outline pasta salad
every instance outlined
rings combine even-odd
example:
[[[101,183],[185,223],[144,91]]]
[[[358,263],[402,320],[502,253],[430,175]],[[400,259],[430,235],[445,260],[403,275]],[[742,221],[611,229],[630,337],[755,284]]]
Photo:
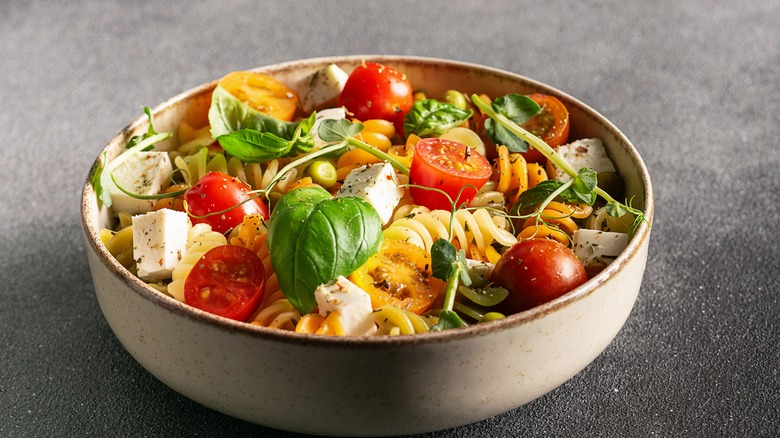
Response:
[[[195,308],[227,318],[276,329],[335,336],[398,335],[444,330],[501,318],[546,303],[578,287],[620,255],[643,214],[623,201],[623,183],[599,138],[569,139],[570,124],[567,106],[554,96],[542,94],[491,96],[449,90],[441,96],[426,96],[400,71],[386,65],[364,62],[348,74],[336,65],[329,65],[296,84],[287,84],[260,72],[238,71],[222,77],[212,94],[207,126],[180,125],[175,132],[157,133],[148,107],[149,129],[129,142],[127,150],[99,170],[93,183],[100,200],[117,216],[116,227],[102,230],[100,238],[117,261],[152,287]],[[155,149],[164,141],[174,146]]]

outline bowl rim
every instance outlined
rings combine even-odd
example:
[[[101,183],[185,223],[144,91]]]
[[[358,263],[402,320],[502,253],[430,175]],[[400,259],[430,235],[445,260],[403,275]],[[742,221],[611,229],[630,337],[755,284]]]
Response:
[[[91,183],[94,173],[104,161],[104,152],[117,142],[125,140],[129,134],[149,121],[145,115],[141,115],[117,133],[101,150],[92,164],[82,188],[81,222],[86,241],[103,265],[134,292],[170,312],[208,324],[213,328],[284,344],[299,344],[323,347],[336,346],[351,348],[372,348],[380,346],[395,346],[431,344],[484,336],[496,332],[506,330],[538,320],[594,293],[598,287],[626,268],[630,260],[636,256],[648,242],[654,211],[654,199],[652,185],[647,168],[633,144],[616,126],[597,111],[574,97],[558,89],[519,74],[489,66],[468,62],[432,57],[376,54],[318,57],[280,62],[250,69],[258,71],[291,69],[305,65],[336,63],[353,63],[362,61],[412,63],[429,65],[436,64],[483,72],[529,85],[560,97],[577,106],[598,124],[610,131],[624,147],[634,165],[639,172],[644,192],[645,204],[643,209],[646,221],[640,224],[625,250],[603,270],[580,286],[556,299],[528,310],[508,316],[503,319],[470,325],[459,329],[408,335],[390,336],[350,336],[340,337],[298,333],[258,326],[221,317],[192,307],[160,292],[148,285],[121,265],[108,251],[99,238],[99,229],[91,224],[89,218],[93,216],[91,203],[96,195]],[[156,115],[194,95],[209,91],[215,87],[219,80],[214,80],[183,91],[152,108],[152,114]]]

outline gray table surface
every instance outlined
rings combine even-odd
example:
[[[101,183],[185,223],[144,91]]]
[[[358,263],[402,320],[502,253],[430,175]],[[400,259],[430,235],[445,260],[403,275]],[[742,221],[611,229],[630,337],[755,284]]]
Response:
[[[424,435],[431,437],[556,436],[779,436],[780,326],[778,322],[780,201],[780,1],[559,1],[533,2],[405,1],[401,2],[305,1],[278,2],[229,0],[208,2],[32,1],[3,0],[0,4],[0,140],[2,171],[0,222],[0,436],[294,436],[227,417],[180,396],[152,377],[128,355],[105,322],[94,295],[79,220],[80,186],[94,158],[108,139],[141,113],[139,109],[231,71],[289,60],[340,54],[404,54],[447,58],[483,64],[516,72],[557,87],[593,106],[631,137],[653,176],[657,206],[648,264],[639,299],[625,327],[601,356],[566,384],[526,406],[470,426]]]

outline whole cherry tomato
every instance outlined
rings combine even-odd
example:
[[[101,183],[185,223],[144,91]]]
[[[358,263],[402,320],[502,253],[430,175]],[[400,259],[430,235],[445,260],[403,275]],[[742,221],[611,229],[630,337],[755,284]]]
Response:
[[[562,102],[553,96],[541,94],[526,95],[540,105],[541,111],[521,126],[544,141],[554,149],[567,142],[570,129],[569,114],[567,109]],[[475,129],[485,144],[488,158],[493,159],[497,158],[496,146],[485,132],[484,123],[487,116],[480,115],[475,117],[476,124]],[[543,163],[547,160],[539,151],[529,145],[528,151],[521,153],[527,162]]]
[[[397,132],[403,133],[403,118],[413,104],[413,93],[411,84],[405,75],[390,67],[376,63],[367,62],[358,66],[350,75],[339,97],[339,105],[344,107],[358,119],[362,121],[373,119],[381,119],[391,121],[395,126]]]
[[[487,159],[475,150],[455,141],[437,138],[426,138],[419,141],[416,145],[410,169],[410,183],[417,185],[439,189],[445,192],[453,201],[457,201],[458,207],[469,203],[491,176],[492,169]],[[432,210],[437,209],[451,210],[452,206],[449,200],[441,193],[412,186],[410,193],[416,204],[422,205]],[[471,185],[477,188],[466,186]]]
[[[188,213],[193,224],[204,223],[210,224],[213,230],[223,233],[227,232],[242,222],[245,215],[256,214],[268,219],[268,208],[259,197],[252,198],[248,192],[252,190],[248,185],[238,179],[219,172],[209,172],[200,179],[194,186],[190,187],[184,195]]]
[[[550,301],[574,289],[586,281],[587,277],[583,264],[569,248],[553,240],[541,238],[520,241],[510,248],[497,262],[491,276],[491,281],[509,291],[509,295],[501,304],[501,309],[508,314],[517,313]]]
[[[184,285],[185,300],[187,304],[213,314],[240,321],[246,321],[258,307],[265,290],[265,273],[262,261],[257,254],[245,247],[234,245],[221,245],[213,248],[205,253],[198,261],[187,276]]]

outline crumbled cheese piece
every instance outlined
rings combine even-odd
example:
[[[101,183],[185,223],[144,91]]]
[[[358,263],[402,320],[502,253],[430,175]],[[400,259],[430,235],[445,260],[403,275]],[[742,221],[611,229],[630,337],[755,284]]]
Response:
[[[161,193],[167,186],[172,169],[172,165],[167,152],[153,151],[135,153],[113,171],[113,175],[117,183],[126,190],[132,193],[140,195],[155,195]],[[112,184],[110,188],[114,213],[125,212],[133,214],[145,213],[151,210],[155,202],[154,200],[140,199],[131,197]]]
[[[398,178],[391,164],[387,163],[376,163],[358,167],[350,172],[338,192],[336,197],[356,196],[362,198],[371,204],[379,214],[383,224],[387,224],[391,218],[394,210],[403,196],[403,189],[399,187]]]
[[[623,233],[586,229],[579,229],[574,231],[573,236],[573,248],[576,256],[586,265],[602,260],[617,257],[626,247],[628,243],[628,234]]]
[[[339,314],[346,334],[351,336],[372,335],[376,330],[371,302],[369,294],[344,277],[340,276],[335,280],[319,286],[315,290],[315,298],[318,305],[320,315],[325,316],[335,312]]]
[[[318,132],[320,124],[323,120],[330,119],[337,120],[346,118],[346,112],[344,108],[329,108],[317,112],[315,116],[315,121],[312,128],[313,137],[314,139],[315,149],[319,149],[329,144],[320,139]]]
[[[601,140],[597,138],[577,140],[571,143],[559,146],[556,151],[575,171],[575,172],[582,168],[587,167],[597,172],[616,172],[614,165],[607,155],[606,151]],[[550,175],[551,178],[565,182],[570,179],[569,175],[555,167],[555,175]]]
[[[171,277],[172,272],[186,250],[188,234],[190,227],[188,215],[183,212],[167,209],[163,209],[132,217],[133,235],[133,256],[137,264],[137,273],[140,278],[147,281],[157,281]]]
[[[489,278],[494,268],[494,264],[471,259],[466,259],[466,263],[469,276],[473,283],[474,287],[485,287],[489,282]]]
[[[303,79],[299,84],[299,89],[302,90],[301,95],[302,108],[304,112],[310,112],[327,103],[334,102],[338,98],[346,83],[349,75],[333,63],[317,71],[311,75]]]

